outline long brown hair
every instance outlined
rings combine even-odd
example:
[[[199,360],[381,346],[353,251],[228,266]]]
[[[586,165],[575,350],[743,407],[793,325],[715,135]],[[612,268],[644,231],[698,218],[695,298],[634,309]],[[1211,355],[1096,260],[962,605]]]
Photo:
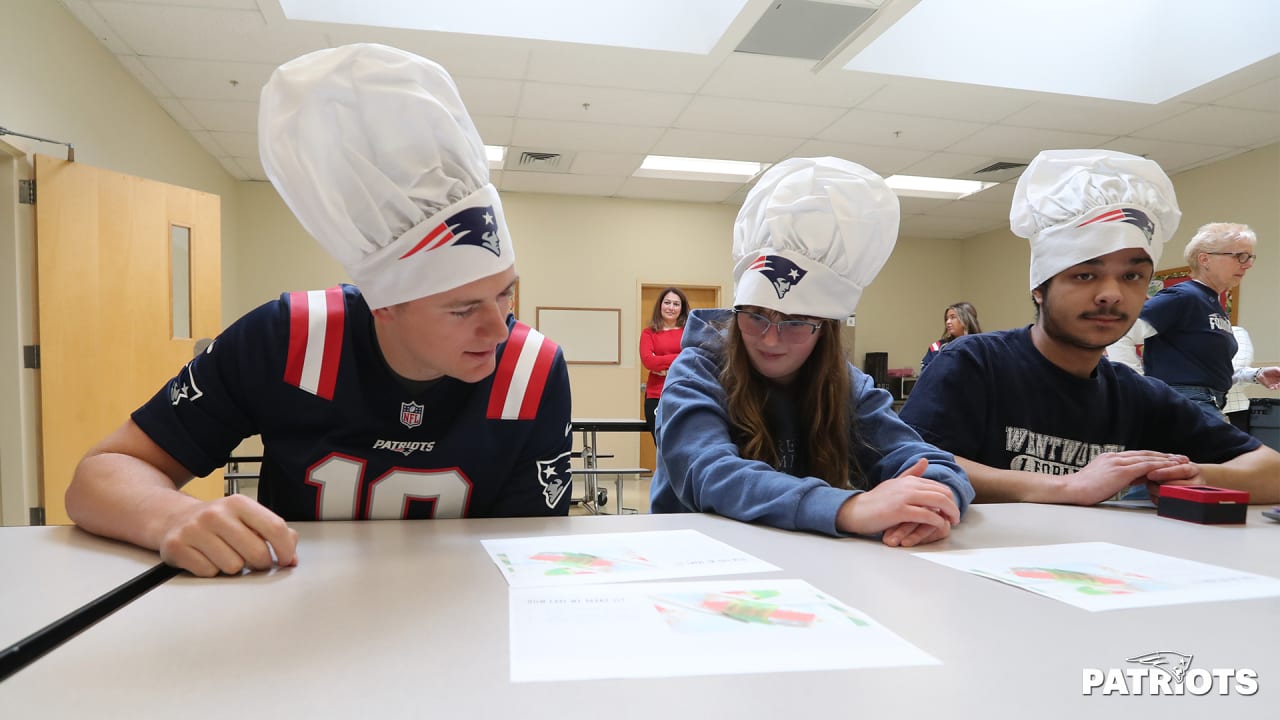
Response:
[[[662,305],[667,295],[673,293],[677,295],[681,302],[681,311],[676,320],[676,327],[681,329],[685,326],[690,310],[687,298],[683,291],[675,287],[667,287],[658,295],[652,310],[649,328],[655,332],[659,332],[665,329],[661,312]]]
[[[944,311],[944,323],[946,318],[946,311],[951,310],[955,311],[960,322],[964,325],[966,334],[979,334],[983,332],[980,326],[976,310],[973,305],[967,302],[958,302],[947,307]],[[944,345],[956,338],[950,336],[944,328],[944,332],[938,341],[940,345]]]
[[[809,357],[799,370],[793,383],[784,390],[798,395],[801,420],[808,419],[805,442],[808,474],[824,480],[833,487],[846,489],[864,484],[860,478],[861,473],[849,450],[855,441],[855,409],[851,401],[850,378],[847,362],[839,342],[839,321],[826,319],[820,321],[819,338]],[[780,390],[752,368],[738,325],[730,318],[725,356],[719,378],[727,396],[726,408],[731,430],[743,458],[762,461],[776,468],[779,462],[777,441],[764,411],[768,394]]]

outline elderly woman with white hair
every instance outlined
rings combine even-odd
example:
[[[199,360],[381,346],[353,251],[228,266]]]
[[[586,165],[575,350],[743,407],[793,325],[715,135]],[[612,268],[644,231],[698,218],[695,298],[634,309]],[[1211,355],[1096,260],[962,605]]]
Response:
[[[1163,289],[1145,303],[1139,319],[1129,333],[1108,350],[1109,357],[1163,381],[1179,393],[1195,402],[1212,417],[1221,418],[1228,391],[1237,383],[1259,383],[1271,389],[1280,388],[1280,367],[1256,368],[1252,367],[1234,368],[1232,360],[1239,347],[1230,321],[1219,300],[1221,293],[1238,286],[1256,259],[1257,234],[1245,224],[1216,222],[1201,226],[1185,247],[1184,257],[1190,269],[1191,280]],[[1132,346],[1145,343],[1141,365]]]
[[[879,536],[886,545],[907,547],[945,539],[973,496],[973,488],[950,454],[926,443],[891,410],[892,397],[846,361],[838,336],[844,318],[852,314],[864,287],[875,277],[895,246],[899,217],[898,201],[881,177],[860,165],[835,158],[791,158],[771,168],[748,194],[734,229],[734,308],[693,311],[686,326],[682,352],[670,368],[658,411],[657,441],[660,458],[651,489],[652,512],[712,512],[743,521],[828,534]]]

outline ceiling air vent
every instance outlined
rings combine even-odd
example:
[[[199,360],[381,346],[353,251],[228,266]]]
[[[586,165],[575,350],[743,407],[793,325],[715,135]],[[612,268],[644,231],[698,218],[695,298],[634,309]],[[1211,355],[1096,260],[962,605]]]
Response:
[[[1013,161],[995,161],[971,171],[963,176],[966,179],[982,180],[988,182],[1003,182],[1019,176],[1028,163]]]
[[[543,150],[512,148],[507,152],[507,159],[504,165],[504,170],[553,173],[568,173],[575,154]]]

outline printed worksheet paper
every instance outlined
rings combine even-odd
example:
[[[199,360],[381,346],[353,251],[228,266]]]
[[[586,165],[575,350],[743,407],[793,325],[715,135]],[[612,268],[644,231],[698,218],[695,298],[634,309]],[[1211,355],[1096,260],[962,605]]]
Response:
[[[937,660],[868,617],[801,580],[764,579],[612,584],[572,587],[510,588],[510,634],[511,680],[515,683],[613,678],[646,678],[906,666],[940,664]]]

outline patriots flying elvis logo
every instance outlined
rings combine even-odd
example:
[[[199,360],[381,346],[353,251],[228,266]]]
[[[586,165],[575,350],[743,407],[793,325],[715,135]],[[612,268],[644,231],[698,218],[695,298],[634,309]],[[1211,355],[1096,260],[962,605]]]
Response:
[[[471,245],[481,247],[491,252],[496,256],[500,256],[501,252],[494,211],[492,206],[464,208],[430,230],[414,247],[398,258],[402,260],[421,252],[426,252],[453,245]]]
[[[789,291],[803,279],[808,272],[791,261],[779,255],[765,255],[760,256],[748,266],[747,271],[757,270],[771,282],[779,299],[783,298]]]
[[[1154,223],[1145,212],[1134,208],[1124,208],[1107,211],[1076,226],[1081,227],[1095,223],[1118,222],[1128,223],[1137,227],[1143,232],[1149,246],[1152,241],[1154,230]]]

